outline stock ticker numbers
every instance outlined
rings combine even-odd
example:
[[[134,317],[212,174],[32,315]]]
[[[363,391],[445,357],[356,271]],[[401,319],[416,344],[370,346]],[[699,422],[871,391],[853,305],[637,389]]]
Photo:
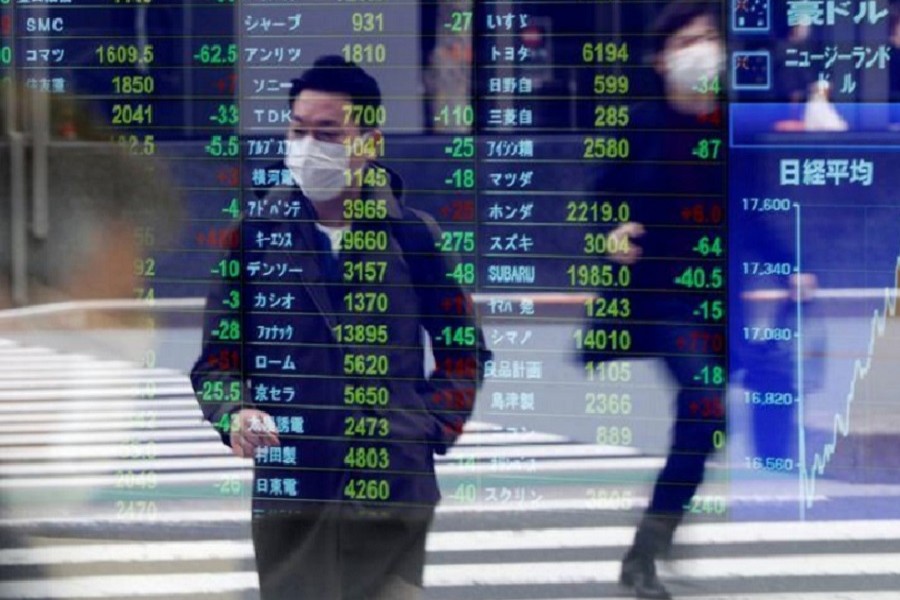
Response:
[[[206,297],[212,287],[219,290],[209,306],[205,361],[212,375],[196,391],[201,404],[248,403],[271,414],[282,445],[257,450],[252,485],[231,477],[207,487],[206,494],[286,500],[323,500],[322,491],[339,477],[343,500],[377,503],[404,502],[410,478],[410,422],[388,416],[422,408],[399,391],[397,349],[417,344],[401,326],[415,306],[389,292],[405,281],[388,257],[402,251],[382,226],[391,218],[383,200],[362,198],[346,200],[343,217],[364,225],[343,233],[337,269],[343,292],[334,295],[299,232],[315,220],[306,203],[278,191],[295,184],[285,164],[290,82],[326,53],[356,62],[379,81],[386,102],[380,109],[349,108],[342,125],[380,127],[387,135],[346,141],[347,156],[373,155],[403,176],[429,161],[430,182],[407,186],[404,199],[413,207],[427,206],[443,230],[429,254],[448,258],[434,289],[477,292],[484,336],[495,357],[486,363],[479,415],[537,430],[538,417],[559,417],[590,426],[586,440],[603,447],[635,448],[645,420],[656,416],[637,376],[639,360],[663,356],[677,364],[696,365],[690,379],[704,394],[691,408],[694,418],[722,422],[712,443],[724,446],[725,339],[727,308],[724,115],[721,109],[672,123],[659,116],[664,101],[650,83],[653,67],[644,60],[646,11],[639,3],[437,3],[436,36],[462,40],[461,63],[471,72],[472,92],[425,97],[427,129],[440,133],[438,145],[395,145],[396,138],[417,130],[404,121],[422,109],[411,46],[419,33],[409,3],[387,0],[316,2],[121,0],[58,3],[0,2],[4,40],[0,53],[0,70],[14,64],[25,87],[85,95],[100,105],[109,139],[137,157],[162,157],[172,165],[188,217],[180,241],[160,243],[164,232],[137,226],[134,237],[144,254],[135,267],[138,300],[178,296]],[[477,332],[466,317],[472,306],[467,295],[439,293],[436,310],[447,326],[430,334],[445,350],[436,368],[461,379],[475,379],[475,364],[453,352],[475,348]],[[444,494],[447,503],[538,503],[545,487],[511,472],[525,464],[514,457],[489,481],[461,474]],[[475,393],[444,390],[424,399],[441,410],[470,409]],[[631,507],[631,490],[591,487],[580,500]],[[390,172],[378,167],[346,174],[348,183],[390,187]],[[310,348],[341,348],[336,379]],[[579,356],[577,381],[560,373],[561,356]],[[627,223],[641,223],[646,234],[633,240],[614,233]],[[148,488],[141,501],[152,501],[153,474],[122,479]],[[695,88],[715,98],[721,82],[703,80]],[[550,25],[548,5],[573,17]],[[225,417],[212,425],[226,435],[237,422]],[[632,252],[635,243],[643,250],[637,262],[616,260]],[[134,455],[153,460],[155,448],[139,447]],[[315,315],[329,305],[326,331]],[[339,398],[339,405],[324,407],[323,396]],[[560,89],[561,72],[571,81]]]

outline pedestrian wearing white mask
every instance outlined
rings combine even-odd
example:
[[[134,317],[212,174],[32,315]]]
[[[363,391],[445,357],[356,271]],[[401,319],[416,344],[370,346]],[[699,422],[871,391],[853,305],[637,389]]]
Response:
[[[336,56],[322,57],[292,85],[289,98],[291,110],[284,161],[295,184],[270,189],[261,202],[267,209],[246,215],[242,223],[242,252],[260,262],[290,262],[290,278],[273,282],[248,275],[242,283],[243,370],[239,373],[216,371],[205,358],[217,352],[215,311],[227,290],[214,290],[210,296],[203,351],[191,375],[194,388],[249,389],[241,400],[200,404],[211,424],[230,419],[234,425],[220,434],[236,456],[254,458],[253,539],[262,600],[415,600],[422,597],[426,537],[439,497],[433,455],[447,452],[471,412],[484,361],[490,358],[466,291],[445,275],[453,271],[453,257],[434,250],[441,233],[431,217],[403,205],[398,177],[375,161],[386,145],[378,126],[385,121],[379,86],[363,69]],[[277,344],[252,336],[274,321],[288,337]],[[471,329],[471,344],[458,345],[440,332],[447,327]],[[267,357],[290,357],[291,371],[266,371]],[[427,373],[422,331],[429,333],[435,368]],[[292,398],[264,393],[271,387],[290,389]],[[282,481],[296,481],[287,494]]]
[[[699,165],[691,154],[700,130],[715,131],[721,121],[719,89],[724,87],[724,45],[717,25],[719,6],[700,2],[676,0],[666,5],[651,28],[653,49],[651,67],[658,77],[663,98],[630,107],[630,126],[653,134],[642,137],[643,143],[632,151],[633,163],[602,166],[589,194],[598,199],[618,198],[623,193],[630,195],[631,222],[610,230],[610,237],[629,238],[629,242],[609,245],[629,248],[629,254],[609,256],[610,260],[632,265],[632,273],[651,289],[671,287],[671,276],[665,266],[673,257],[673,248],[682,248],[695,233],[688,228],[666,227],[666,215],[686,205],[675,203],[722,194],[725,180],[721,168],[711,162]],[[631,316],[637,320],[667,324],[633,332],[632,352],[660,355],[673,382],[675,401],[675,419],[667,462],[657,478],[650,503],[639,525],[633,543],[622,562],[620,582],[639,598],[667,599],[672,597],[656,574],[656,559],[667,551],[684,511],[703,479],[706,459],[714,452],[713,432],[723,426],[724,415],[701,420],[688,408],[710,392],[698,388],[692,377],[704,367],[704,358],[659,350],[674,347],[678,337],[690,338],[691,325],[686,323],[695,307],[685,294],[656,293],[630,297]],[[585,352],[582,359],[596,362],[625,358],[605,352]]]

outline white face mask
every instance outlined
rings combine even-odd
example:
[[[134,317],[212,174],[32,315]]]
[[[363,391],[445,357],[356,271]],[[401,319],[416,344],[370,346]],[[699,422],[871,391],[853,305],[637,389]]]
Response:
[[[720,73],[724,60],[724,56],[720,43],[710,40],[695,43],[680,49],[667,53],[664,60],[664,66],[667,80],[672,91],[680,95],[694,93],[694,88],[702,83],[704,76],[708,83],[716,75]]]
[[[346,186],[346,174],[351,164],[344,145],[340,143],[321,142],[306,134],[301,140],[287,140],[287,151],[285,162],[296,182],[307,197],[314,202],[325,202],[336,198]]]

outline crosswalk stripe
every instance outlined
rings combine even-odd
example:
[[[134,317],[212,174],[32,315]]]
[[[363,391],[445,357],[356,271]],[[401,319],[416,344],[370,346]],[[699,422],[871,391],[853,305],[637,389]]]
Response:
[[[201,441],[219,439],[217,434],[211,428],[195,428],[187,431],[171,430],[102,431],[98,432],[64,432],[48,434],[11,434],[0,437],[0,447],[6,446],[29,445],[44,443],[50,443],[55,445],[103,443],[118,442],[175,441]]]
[[[10,490],[17,489],[30,489],[76,487],[92,488],[107,487],[115,487],[119,480],[116,475],[99,475],[93,476],[39,478],[5,478],[0,481],[0,489]],[[250,469],[238,470],[207,472],[194,471],[186,473],[163,473],[156,476],[157,486],[181,484],[220,483],[224,480],[233,479],[244,482],[252,482],[252,473]]]
[[[253,558],[253,547],[249,540],[243,541],[213,540],[207,541],[198,540],[189,542],[167,542],[104,544],[70,544],[57,546],[19,549],[0,549],[0,565],[7,566],[65,564],[81,564],[99,562],[130,563],[164,561],[211,560],[220,560]]]
[[[132,459],[125,459],[114,461],[90,461],[68,462],[0,464],[0,477],[36,477],[87,474],[133,470],[143,472],[152,472],[156,474],[169,471],[225,469],[233,469],[243,466],[248,468],[253,464],[249,461],[230,455],[217,456],[159,459],[151,460],[143,459],[138,462]]]
[[[159,424],[165,426],[164,428],[151,426],[143,427],[136,423],[134,419],[128,420],[91,421],[81,420],[70,420],[66,416],[64,421],[51,421],[23,423],[6,423],[0,422],[0,435],[21,433],[44,434],[51,434],[74,431],[87,432],[95,432],[105,430],[124,430],[141,429],[149,431],[158,431],[164,429],[184,429],[188,428],[203,429],[199,413],[192,418],[188,419],[171,419]]]
[[[31,390],[0,391],[0,402],[6,401],[41,400],[64,400],[81,398],[98,400],[108,398],[139,397],[143,394],[148,394],[147,387],[136,383],[134,386],[96,389]],[[193,397],[194,392],[189,384],[167,384],[163,386],[157,386],[152,389],[153,398],[147,398],[151,403],[161,396],[188,395]]]
[[[173,409],[151,408],[147,410],[113,411],[97,411],[86,414],[80,410],[76,410],[66,415],[66,422],[88,425],[96,422],[121,421],[133,423],[137,420],[150,421],[157,424],[163,424],[176,419],[198,418],[201,414],[197,408],[195,400],[192,405],[186,401],[183,405],[191,407],[184,409]],[[20,411],[3,416],[0,420],[0,429],[6,424],[31,423],[42,423],[47,421],[46,411],[59,406],[55,404],[45,406],[44,410]],[[23,408],[33,405],[38,403],[22,403]],[[72,405],[67,403],[67,410]],[[89,403],[84,403],[87,408]],[[133,407],[133,402],[129,405]]]
[[[860,553],[856,554],[821,554],[797,556],[779,556],[777,561],[769,557],[692,559],[671,561],[673,570],[693,574],[692,578],[699,580],[715,580],[756,577],[804,577],[854,575],[900,575],[900,553],[886,553],[872,554]],[[535,562],[475,564],[427,565],[425,572],[425,587],[465,587],[476,586],[569,584],[584,583],[612,583],[617,582],[621,565],[619,561],[558,561],[554,562]]]
[[[211,426],[201,426],[202,423],[192,422],[185,425],[191,429],[165,428],[135,429],[131,431],[116,430],[112,431],[68,431],[66,427],[62,427],[57,430],[47,430],[30,433],[5,433],[0,440],[0,446],[12,446],[45,443],[51,443],[56,445],[92,443],[160,441],[177,441],[218,439],[218,434],[214,432]],[[478,433],[468,434],[460,438],[457,447],[514,444],[528,445],[562,441],[566,438],[553,434],[529,433],[516,433],[505,434],[482,434]],[[50,423],[47,428],[53,428]]]
[[[148,372],[146,375],[134,376],[121,376],[101,378],[90,378],[86,376],[82,378],[50,379],[34,379],[10,380],[0,379],[0,391],[17,390],[23,387],[33,390],[52,390],[62,388],[78,387],[115,385],[132,383],[136,380],[157,385],[164,384],[184,384],[183,377]]]
[[[465,431],[468,433],[486,433],[491,432],[495,433],[509,431],[509,430],[498,425],[486,422],[474,420],[470,420],[465,425]]]
[[[584,459],[552,460],[537,462],[533,465],[516,462],[507,464],[501,463],[479,463],[459,465],[452,464],[444,466],[439,473],[446,475],[479,475],[497,473],[515,473],[524,478],[529,474],[578,471],[613,471],[644,470],[659,470],[665,463],[663,458],[616,458],[615,462],[608,459]]]
[[[28,361],[26,373],[46,375],[50,377],[59,377],[76,376],[82,373],[108,373],[114,370],[123,369],[146,371],[146,369],[135,369],[135,364],[127,361],[113,360],[108,361],[94,360],[85,357],[80,359],[72,360],[67,360],[63,362],[47,362],[46,360]],[[23,373],[23,366],[15,365],[5,357],[0,362],[0,379],[21,377]]]
[[[70,444],[151,441],[179,441],[211,439],[219,439],[211,426],[197,427],[195,422],[195,427],[187,431],[160,429],[138,429],[134,431],[96,431],[92,432],[72,431],[19,434],[4,434],[0,441],[0,446],[31,445],[41,443],[51,443],[55,445]],[[475,433],[461,438],[456,447],[515,444],[529,445],[547,442],[558,442],[566,439],[561,436],[537,433],[529,434],[512,433],[507,435],[481,434]],[[47,441],[41,441],[46,437]]]
[[[512,432],[501,436],[490,433],[472,433],[461,437],[457,443],[457,447],[478,446],[488,446],[512,444],[533,444],[554,443],[569,441],[565,436],[536,432]]]
[[[845,541],[849,542],[900,541],[900,520],[870,521],[851,520],[847,521],[829,521],[826,528],[819,522],[794,522],[762,521],[715,523],[688,523],[679,528],[677,534],[679,546],[724,546],[746,544]],[[627,546],[633,538],[634,527],[603,526],[598,527],[540,528],[525,528],[517,530],[471,529],[460,531],[433,531],[428,535],[427,549],[431,552],[447,552],[571,548],[606,548]],[[152,518],[152,523],[159,525],[168,524],[250,523],[251,517],[250,510],[162,511]],[[122,522],[112,517],[39,517],[33,520],[15,519],[0,519],[0,526],[18,529],[29,524],[69,526],[75,528],[93,523]],[[446,506],[438,505],[438,512],[445,512]]]
[[[155,542],[100,544],[70,544],[47,547],[0,550],[0,566],[102,562],[131,562],[173,560],[217,560],[253,557],[252,543],[248,540],[239,541],[217,540],[195,540],[188,542]],[[832,523],[833,527],[825,528],[813,523],[732,523],[719,525],[701,524],[684,526],[679,532],[679,544],[685,546],[725,546],[738,544],[770,542],[871,541],[880,540],[895,541],[900,539],[900,521],[879,522],[850,521]],[[609,548],[626,547],[633,539],[634,527],[596,527],[592,528],[570,528],[464,531],[458,532],[436,531],[429,534],[427,541],[427,552],[501,551],[576,548]]]
[[[16,461],[71,460],[110,458],[122,458],[133,456],[137,449],[128,444],[120,444],[64,445],[22,446],[3,447],[0,453],[0,464],[8,463]],[[202,456],[227,454],[229,450],[218,439],[202,442],[161,444],[156,446],[152,452],[158,457],[181,456]]]
[[[684,525],[678,531],[678,545],[714,546],[747,543],[808,541],[813,542],[842,540],[849,541],[900,540],[900,521],[839,521],[829,523],[827,528],[816,522],[784,523],[752,522]],[[476,549],[485,551],[498,550],[617,547],[627,547],[633,539],[634,527],[608,527],[562,528],[444,532],[434,532],[429,535],[428,550],[438,552],[456,552]]]
[[[456,504],[445,502],[437,505],[438,514],[455,515],[500,513],[505,514],[553,514],[563,512],[577,512],[582,514],[599,513],[622,509],[622,502],[614,499],[573,498],[569,499],[542,499],[538,501],[504,502],[463,502]],[[33,521],[34,526],[63,526],[77,528],[88,527],[102,523],[121,524],[121,520],[92,517],[83,519],[68,517],[39,518]],[[202,518],[202,514],[190,511],[169,511],[153,517],[153,522],[143,523],[150,526],[163,522],[174,525],[181,524],[190,524],[200,519],[204,522],[211,522]],[[232,522],[250,519],[249,514],[233,513],[223,510],[221,515],[210,520],[215,521]],[[650,499],[645,496],[635,495],[630,498],[630,505],[634,508],[645,507]],[[760,495],[731,497],[732,504],[746,502],[760,503]],[[28,523],[15,519],[0,519],[0,525],[16,528],[26,527]],[[770,495],[761,499],[771,502],[796,502],[796,497]],[[814,499],[819,503],[827,501],[828,496],[818,496]]]
[[[252,590],[258,588],[258,577],[254,571],[224,572],[152,575],[119,575],[59,578],[23,581],[0,582],[0,598],[21,600],[40,599],[151,597],[168,598],[196,594],[221,594],[244,590]]]
[[[132,409],[132,414],[147,411],[152,411],[158,408],[166,409],[185,408],[197,409],[197,401],[192,397],[175,397],[150,399],[132,398],[104,399],[101,403],[90,400],[67,400],[63,403],[48,401],[6,402],[0,401],[0,413],[27,414],[26,410],[32,414],[36,411],[64,411],[76,418],[91,414],[102,415],[110,411],[125,409]]]
[[[541,458],[567,458],[576,459],[596,457],[621,457],[637,455],[638,451],[633,448],[622,446],[605,446],[590,444],[580,444],[569,443],[565,444],[544,444],[527,447],[527,452],[523,452],[523,448],[517,446],[501,447],[465,447],[455,446],[447,453],[446,458],[459,461],[469,459],[481,460],[486,459],[529,456],[535,456]]]
[[[438,511],[450,514],[456,513],[554,513],[576,511],[598,511],[621,510],[622,501],[614,499],[588,498],[541,498],[534,500],[518,500],[487,502],[482,501],[474,502],[462,502],[458,504],[446,504],[438,507]],[[757,504],[761,502],[789,502],[796,503],[796,495],[779,495],[775,494],[763,495],[756,494],[751,496],[730,495],[729,499],[732,504],[736,504],[744,502],[752,502]],[[632,506],[636,508],[646,506],[647,498],[632,496]],[[828,496],[820,494],[812,498],[817,504],[828,500]]]
[[[41,365],[68,367],[79,365],[91,364],[95,364],[100,361],[89,355],[83,354],[74,354],[62,355],[47,351],[41,351],[32,352],[11,352],[5,355],[0,356],[6,368],[16,366],[20,368]]]
[[[249,523],[251,519],[250,510],[232,510],[211,509],[207,510],[177,511],[164,511],[156,513],[148,523],[154,526],[187,524],[240,525]],[[123,520],[115,516],[100,515],[86,516],[60,516],[24,518],[0,518],[0,526],[15,530],[22,530],[32,528],[60,527],[74,529],[84,529],[91,526],[108,527],[116,525],[122,525]]]
[[[211,593],[255,588],[258,584],[255,572],[203,573],[152,575],[113,575],[49,579],[40,581],[9,581],[0,583],[0,598],[69,598],[73,597],[102,598],[117,595],[164,595]],[[876,554],[819,554],[812,556],[782,556],[776,561],[769,557],[753,558],[714,558],[671,561],[674,569],[695,574],[692,579],[703,581],[756,577],[782,577],[791,578],[850,575],[895,575],[900,573],[900,553]],[[511,563],[426,565],[424,577],[425,588],[468,588],[473,586],[532,585],[603,583],[616,583],[621,563],[617,561],[600,561],[519,562]]]
[[[5,359],[14,359],[17,357],[41,355],[45,355],[62,356],[52,349],[35,346],[5,346],[0,348],[0,355]],[[68,355],[71,356],[79,356],[84,358],[84,355]]]
[[[234,469],[242,460],[226,454],[225,448],[220,452],[223,456],[160,459],[152,460],[142,459],[138,462],[132,459],[124,459],[116,461],[29,463],[0,463],[0,477],[29,477],[58,476],[78,474],[94,474],[122,470],[133,470],[161,472],[190,469]],[[547,467],[542,466],[541,472],[549,472],[573,470],[608,470],[655,469],[661,467],[662,459],[630,459],[626,461],[619,460],[615,462],[591,460],[576,462],[551,461]],[[508,472],[512,471],[519,472],[514,469],[503,470],[489,464],[480,464],[461,466],[439,463],[437,468],[439,475],[464,475]],[[56,457],[63,457],[62,452]],[[249,467],[251,463],[244,464]]]

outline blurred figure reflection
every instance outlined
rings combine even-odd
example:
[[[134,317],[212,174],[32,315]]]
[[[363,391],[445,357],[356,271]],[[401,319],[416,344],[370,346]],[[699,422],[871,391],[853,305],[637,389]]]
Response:
[[[689,132],[720,119],[717,96],[709,86],[722,72],[725,56],[724,43],[717,25],[720,7],[698,1],[675,1],[665,7],[652,27],[654,49],[653,66],[662,81],[666,101],[636,106],[632,112],[632,123],[640,122],[643,127],[668,131],[652,138],[652,145],[642,149],[648,152],[645,170],[635,180],[665,184],[666,194],[696,194],[703,186],[704,174],[683,166],[662,172],[658,161],[672,161],[666,155],[667,149],[690,147]],[[706,357],[688,354],[676,356],[667,353],[661,357],[675,383],[675,418],[670,449],[665,466],[658,476],[649,505],[639,525],[632,545],[622,562],[620,584],[633,590],[637,598],[666,599],[672,597],[657,575],[655,560],[668,550],[683,513],[703,479],[706,460],[714,452],[714,433],[724,426],[724,403],[709,398],[709,389],[698,389],[695,377],[709,362]],[[622,225],[611,233],[612,238],[629,237],[628,251],[611,258],[623,263],[639,262],[638,268],[652,270],[655,263],[643,259],[671,257],[673,229],[645,229],[644,224],[652,221],[660,199],[634,200],[632,212],[635,222]],[[633,313],[648,321],[683,321],[694,309],[692,302],[678,297],[685,295],[659,293],[652,298],[632,301]],[[642,340],[634,339],[646,348],[663,346],[672,347],[677,339],[691,339],[691,326],[676,324],[657,327]],[[595,197],[614,192],[629,182],[617,182],[615,169],[611,168],[595,182]],[[610,360],[600,354],[587,359]],[[612,247],[623,247],[620,242],[609,242]]]

